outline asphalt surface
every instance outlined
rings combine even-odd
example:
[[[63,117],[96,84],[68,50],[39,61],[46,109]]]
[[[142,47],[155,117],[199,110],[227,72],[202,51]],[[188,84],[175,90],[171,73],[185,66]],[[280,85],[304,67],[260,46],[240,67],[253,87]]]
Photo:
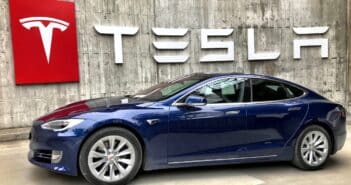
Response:
[[[330,158],[324,169],[317,171],[308,172],[299,170],[295,168],[287,162],[249,164],[233,165],[210,167],[192,168],[154,171],[150,172],[141,172],[129,185],[223,185],[256,185],[261,184],[278,185],[301,184],[306,185],[310,184],[317,185],[351,185],[351,134],[349,134],[344,148],[335,155]],[[83,177],[74,177],[58,174],[44,170],[29,163],[26,157],[28,150],[28,141],[17,141],[13,142],[0,143],[0,184],[7,185],[18,185],[22,184],[31,185],[80,185],[87,184]],[[351,133],[351,127],[349,124],[347,133]]]

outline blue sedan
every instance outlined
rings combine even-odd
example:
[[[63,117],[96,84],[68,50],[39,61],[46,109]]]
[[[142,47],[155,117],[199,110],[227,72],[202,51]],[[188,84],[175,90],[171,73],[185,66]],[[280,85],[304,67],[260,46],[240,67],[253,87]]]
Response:
[[[296,166],[304,170],[314,170],[322,168],[330,155],[334,154],[343,147],[346,137],[346,112],[343,107],[300,85],[273,77],[249,74],[212,74],[196,73],[157,85],[132,95],[87,100],[74,103],[60,108],[34,121],[30,136],[31,140],[28,158],[31,163],[56,172],[72,175],[82,174],[91,184],[126,184],[135,177],[139,170],[154,170],[159,169],[269,161],[290,161]]]

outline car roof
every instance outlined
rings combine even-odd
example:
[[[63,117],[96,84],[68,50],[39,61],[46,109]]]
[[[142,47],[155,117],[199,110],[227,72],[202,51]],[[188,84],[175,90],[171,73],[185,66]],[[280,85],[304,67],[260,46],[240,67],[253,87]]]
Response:
[[[254,77],[263,78],[267,78],[283,81],[287,81],[285,80],[271,76],[267,75],[254,74],[244,73],[240,73],[234,72],[232,73],[195,73],[191,74],[191,76],[194,75],[205,76],[209,78],[217,77],[230,76],[234,76],[236,75],[241,76]]]
[[[296,86],[305,90],[310,91],[312,91],[311,90],[305,87],[290,81],[283,79],[267,75],[256,74],[242,73],[238,73],[235,72],[231,73],[194,73],[188,76],[196,75],[194,76],[202,76],[206,78],[207,79],[215,78],[219,77],[234,76],[241,76],[251,78],[261,78],[268,79],[285,83],[295,86]]]
[[[267,75],[256,74],[242,73],[235,73],[237,72],[229,73],[203,73],[197,72],[199,73],[194,73],[187,75],[183,76],[183,78],[189,77],[196,76],[203,79],[203,82],[201,83],[207,83],[208,81],[222,78],[229,77],[234,77],[236,76],[246,78],[258,78],[276,81],[285,84],[290,85],[294,87],[296,87],[305,92],[305,94],[312,94],[312,96],[318,97],[324,99],[325,99],[323,96],[316,92],[310,89],[296,83],[283,79]]]

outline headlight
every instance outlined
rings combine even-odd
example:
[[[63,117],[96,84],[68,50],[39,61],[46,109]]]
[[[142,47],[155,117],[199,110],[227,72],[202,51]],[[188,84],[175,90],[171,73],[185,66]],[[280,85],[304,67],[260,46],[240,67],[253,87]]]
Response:
[[[45,123],[41,125],[42,130],[43,129],[57,131],[63,131],[67,129],[75,126],[79,124],[85,120],[81,119],[65,119],[63,120],[56,120]]]

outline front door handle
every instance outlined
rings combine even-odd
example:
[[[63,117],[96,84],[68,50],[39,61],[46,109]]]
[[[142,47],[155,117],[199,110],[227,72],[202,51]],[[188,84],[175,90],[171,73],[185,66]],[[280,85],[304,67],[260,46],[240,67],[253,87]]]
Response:
[[[289,110],[287,111],[297,111],[301,110],[301,107],[292,107],[287,109]]]
[[[160,122],[160,120],[158,119],[147,119],[149,120],[145,120],[147,121],[149,125],[154,125]]]
[[[236,110],[234,111],[228,111],[224,114],[229,115],[238,115],[240,112],[240,110]]]

